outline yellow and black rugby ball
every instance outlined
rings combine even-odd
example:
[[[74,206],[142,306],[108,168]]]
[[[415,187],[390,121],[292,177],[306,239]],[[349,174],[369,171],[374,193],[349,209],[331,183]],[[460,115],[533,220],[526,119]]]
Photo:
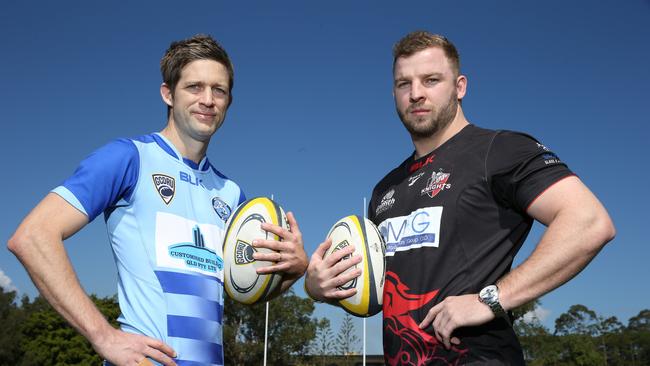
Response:
[[[350,297],[339,301],[339,305],[349,313],[359,317],[367,317],[377,314],[382,310],[385,269],[385,243],[376,226],[369,220],[357,215],[352,215],[343,218],[335,223],[329,232],[327,237],[332,239],[332,244],[325,254],[325,257],[336,251],[352,245],[355,249],[353,255],[361,255],[362,261],[346,271],[361,267],[363,273],[358,277],[338,287],[342,290],[354,288],[357,290],[356,294]]]
[[[252,254],[256,252],[274,252],[265,248],[256,248],[252,246],[252,241],[256,239],[269,240],[280,240],[277,235],[261,229],[261,224],[265,222],[273,224],[289,229],[285,212],[278,204],[266,197],[256,197],[243,202],[230,217],[226,225],[226,233],[223,245],[224,265],[224,286],[227,293],[232,299],[238,302],[249,305],[261,302],[267,301],[269,297],[281,283],[281,274],[276,273],[268,274],[257,274],[256,269],[269,266],[274,262],[255,260]]]

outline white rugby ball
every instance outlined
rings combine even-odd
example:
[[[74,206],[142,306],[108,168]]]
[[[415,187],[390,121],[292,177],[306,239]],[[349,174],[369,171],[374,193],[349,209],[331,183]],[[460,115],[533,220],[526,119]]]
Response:
[[[351,245],[356,249],[353,254],[362,256],[362,262],[345,271],[350,271],[355,268],[362,268],[362,275],[338,287],[342,290],[354,288],[358,291],[351,297],[339,301],[340,305],[350,314],[361,317],[368,317],[376,314],[382,310],[385,269],[385,244],[376,226],[369,220],[357,215],[352,215],[343,218],[334,224],[327,236],[332,239],[332,244],[325,254],[326,257],[336,251]]]
[[[223,245],[224,265],[224,286],[227,293],[233,300],[248,305],[268,300],[269,295],[281,284],[281,274],[276,273],[259,275],[255,272],[259,268],[269,266],[274,262],[255,260],[252,254],[256,252],[275,252],[269,249],[252,247],[252,241],[256,239],[269,240],[280,240],[279,236],[261,229],[261,224],[265,222],[273,224],[289,229],[287,219],[284,211],[277,203],[266,197],[256,197],[243,202],[230,217],[226,225],[226,232]]]

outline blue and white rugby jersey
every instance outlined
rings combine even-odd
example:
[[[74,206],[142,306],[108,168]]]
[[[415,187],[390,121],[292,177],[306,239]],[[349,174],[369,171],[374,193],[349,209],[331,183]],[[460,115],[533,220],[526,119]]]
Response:
[[[132,139],[118,139],[97,150],[82,162],[73,175],[53,191],[89,217],[90,222],[103,211],[108,229],[108,233],[118,270],[118,295],[121,312],[119,320],[122,330],[159,339],[170,345],[178,354],[176,361],[179,365],[222,365],[223,267],[222,245],[226,221],[232,210],[246,199],[238,185],[214,169],[205,157],[198,165],[183,157],[166,138],[156,133]]]

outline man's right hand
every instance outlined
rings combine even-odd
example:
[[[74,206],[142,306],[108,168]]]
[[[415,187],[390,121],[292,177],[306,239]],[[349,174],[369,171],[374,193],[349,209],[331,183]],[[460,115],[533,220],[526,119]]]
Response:
[[[356,289],[340,290],[339,287],[357,277],[363,272],[358,267],[347,272],[346,271],[362,261],[362,257],[359,254],[343,260],[354,252],[354,247],[350,246],[334,252],[327,257],[323,259],[324,255],[333,242],[328,238],[325,242],[321,243],[312,256],[307,269],[305,280],[305,285],[308,295],[315,300],[329,302],[344,299],[352,296],[356,293]]]
[[[172,358],[176,357],[176,353],[171,347],[159,340],[144,336],[125,332],[111,327],[105,333],[100,339],[93,343],[93,347],[97,353],[115,366],[132,366],[147,365],[147,363],[141,363],[148,357],[166,366],[177,366]]]

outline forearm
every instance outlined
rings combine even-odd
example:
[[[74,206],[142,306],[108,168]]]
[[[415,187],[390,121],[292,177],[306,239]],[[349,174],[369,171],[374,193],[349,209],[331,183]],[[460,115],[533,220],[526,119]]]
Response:
[[[54,308],[58,312],[78,331],[92,342],[104,332],[110,326],[83,290],[75,274],[63,244],[63,240],[71,236],[83,227],[88,221],[86,216],[68,204],[59,196],[51,193],[24,219],[8,243],[8,248],[15,254],[25,267],[36,286],[42,294]]]
[[[52,242],[42,241],[38,243],[27,237],[14,239],[15,254],[25,267],[33,281],[41,293],[53,307],[61,315],[76,329],[93,344],[99,339],[110,325],[98,310],[82,288],[71,265],[70,261],[65,251],[61,240]]]
[[[609,216],[599,204],[595,210],[586,212],[578,212],[571,210],[560,212],[552,220],[533,253],[523,263],[501,279],[498,283],[500,301],[503,307],[508,310],[515,308],[536,299],[563,284],[578,274],[614,235],[614,229]]]

